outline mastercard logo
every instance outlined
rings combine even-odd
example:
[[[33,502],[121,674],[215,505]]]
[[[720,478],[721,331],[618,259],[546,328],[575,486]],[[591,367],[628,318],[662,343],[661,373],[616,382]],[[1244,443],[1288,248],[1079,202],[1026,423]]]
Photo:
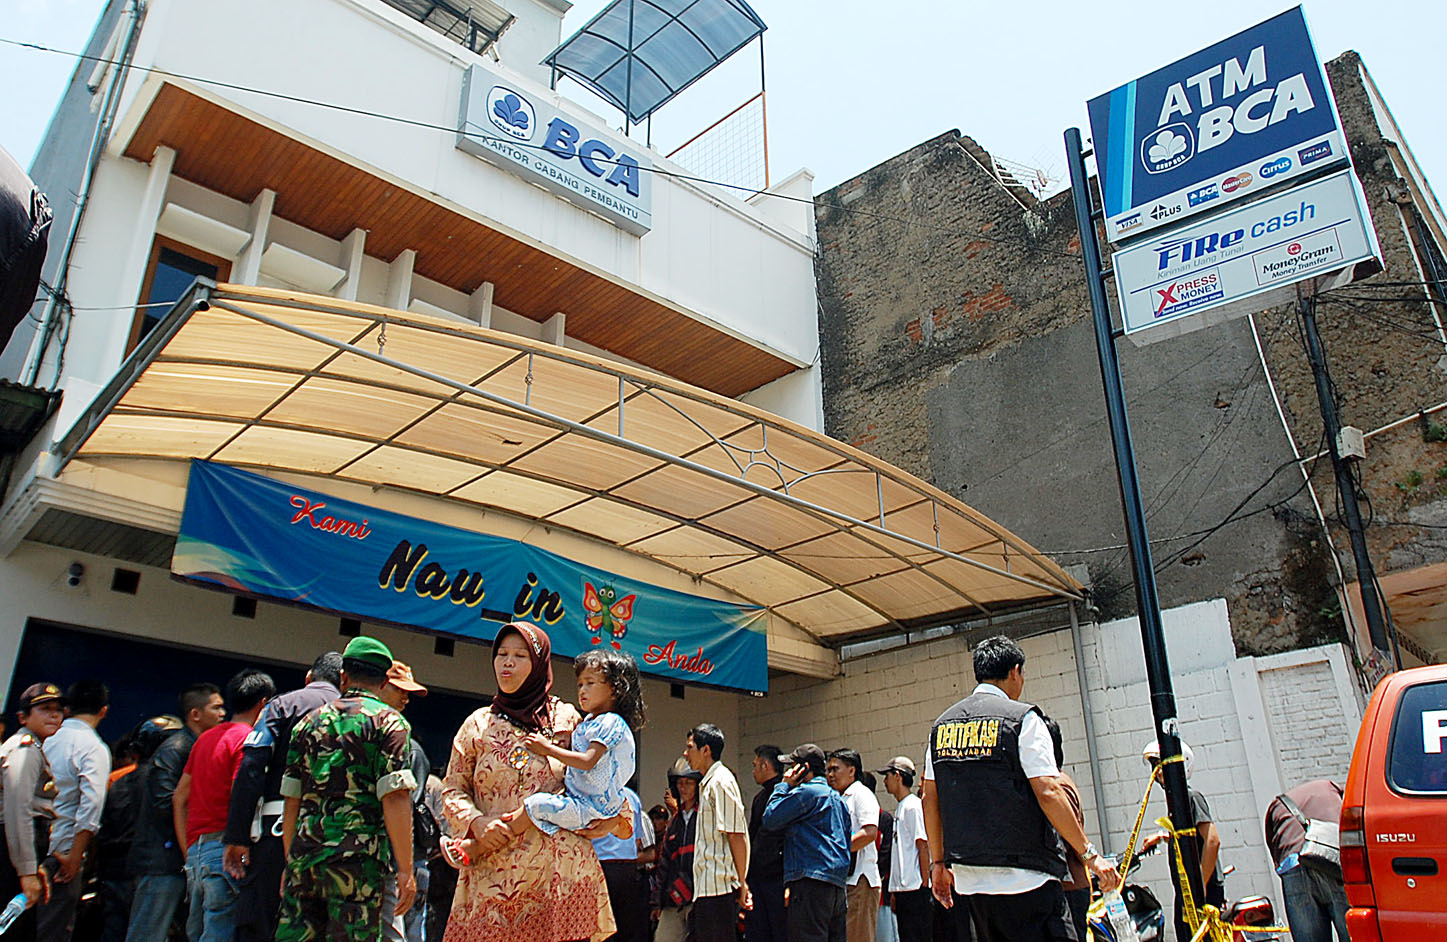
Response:
[[[1253,181],[1253,175],[1249,172],[1243,172],[1235,176],[1229,177],[1222,181],[1221,186],[1222,191],[1226,193],[1230,193],[1250,186]]]

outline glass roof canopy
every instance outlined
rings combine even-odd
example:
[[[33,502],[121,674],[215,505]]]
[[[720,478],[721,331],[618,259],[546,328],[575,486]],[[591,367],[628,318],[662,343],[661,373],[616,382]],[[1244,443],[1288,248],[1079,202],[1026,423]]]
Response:
[[[767,26],[744,0],[616,0],[544,59],[543,63],[579,82],[623,111],[631,123],[640,123],[682,91],[763,32]]]

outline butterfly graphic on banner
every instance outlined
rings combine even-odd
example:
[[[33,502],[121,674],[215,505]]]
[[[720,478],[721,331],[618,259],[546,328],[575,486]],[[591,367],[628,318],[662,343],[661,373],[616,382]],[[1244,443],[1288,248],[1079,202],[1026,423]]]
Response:
[[[633,616],[633,607],[637,597],[635,593],[619,598],[614,585],[604,583],[597,587],[585,580],[583,604],[586,611],[585,620],[591,635],[591,644],[599,644],[605,631],[612,635],[611,647],[621,650],[621,641],[627,632],[628,622]]]

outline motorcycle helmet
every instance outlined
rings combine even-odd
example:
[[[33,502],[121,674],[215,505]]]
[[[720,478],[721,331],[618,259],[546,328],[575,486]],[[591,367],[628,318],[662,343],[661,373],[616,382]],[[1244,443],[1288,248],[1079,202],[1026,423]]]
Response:
[[[131,740],[139,761],[143,762],[151,757],[161,744],[174,733],[182,728],[182,722],[178,717],[171,715],[157,715],[142,721],[131,734]]]

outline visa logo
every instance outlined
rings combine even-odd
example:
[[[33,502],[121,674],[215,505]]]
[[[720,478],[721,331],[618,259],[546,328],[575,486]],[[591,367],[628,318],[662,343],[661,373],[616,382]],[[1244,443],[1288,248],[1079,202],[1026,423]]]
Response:
[[[1141,214],[1138,212],[1121,219],[1116,223],[1117,227],[1121,232],[1138,226],[1141,222]]]
[[[1262,165],[1259,169],[1259,176],[1263,179],[1267,179],[1280,174],[1287,172],[1292,168],[1293,164],[1292,160],[1288,157],[1283,156],[1274,161]]]

